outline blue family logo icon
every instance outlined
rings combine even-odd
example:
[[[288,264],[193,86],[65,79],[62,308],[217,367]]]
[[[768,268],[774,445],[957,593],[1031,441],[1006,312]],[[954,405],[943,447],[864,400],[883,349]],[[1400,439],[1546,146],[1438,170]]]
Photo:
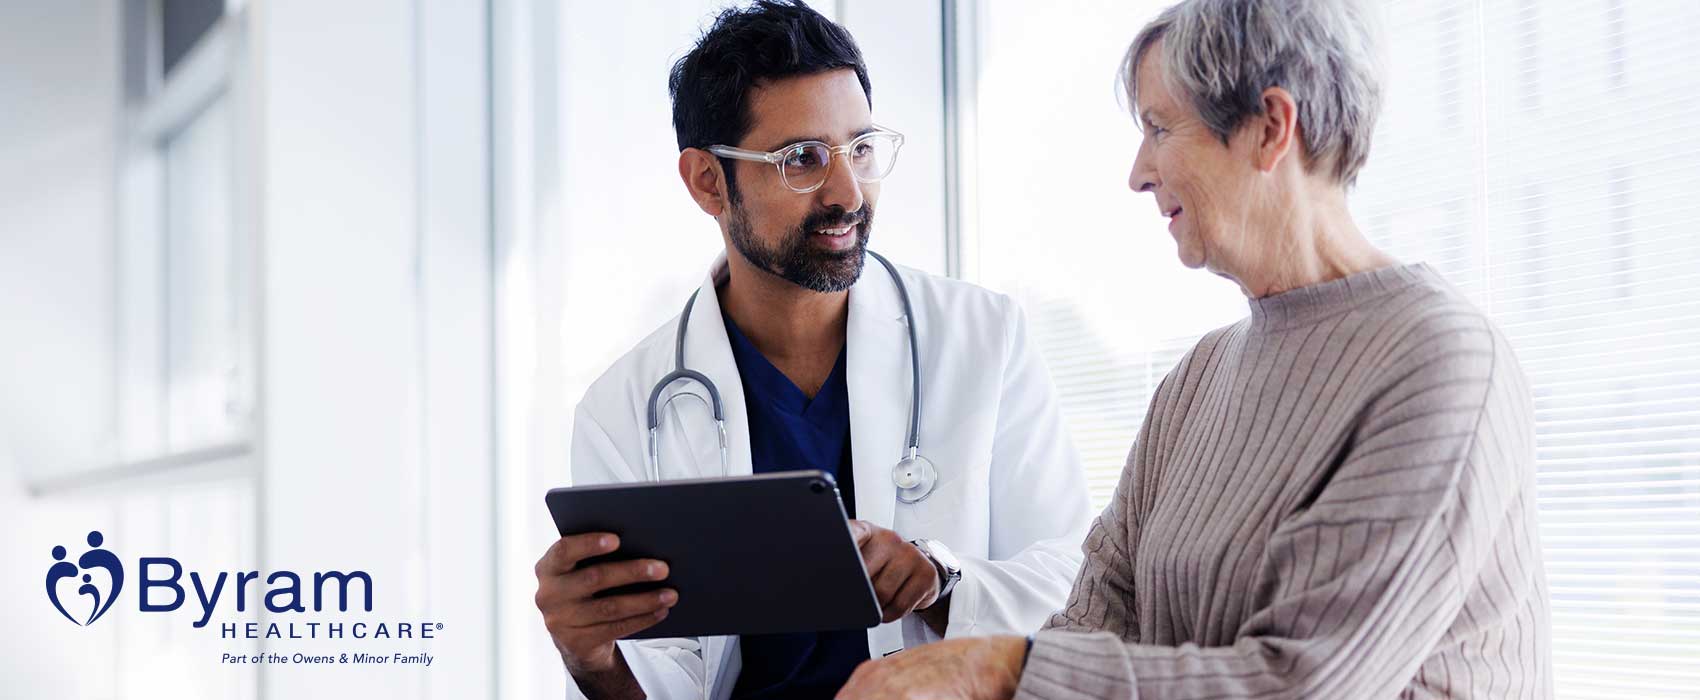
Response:
[[[46,579],[46,591],[50,601],[57,611],[67,619],[81,626],[91,625],[109,610],[123,588],[124,571],[119,557],[102,547],[105,538],[100,531],[90,531],[85,540],[91,549],[80,556],[75,563],[65,560],[69,553],[63,545],[55,545],[51,552],[54,562],[49,568]],[[79,596],[88,596],[91,600],[87,617],[80,620],[69,611],[59,593],[63,579],[73,579],[73,584],[79,576],[81,583],[74,592]],[[105,571],[105,576],[99,580],[92,574],[97,571]],[[109,586],[108,590],[102,590],[101,584]],[[71,605],[81,613],[80,606]]]

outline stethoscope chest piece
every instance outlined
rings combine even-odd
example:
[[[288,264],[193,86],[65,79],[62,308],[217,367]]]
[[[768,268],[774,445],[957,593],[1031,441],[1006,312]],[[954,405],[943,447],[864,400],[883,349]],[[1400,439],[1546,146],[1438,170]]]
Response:
[[[893,468],[893,480],[898,500],[907,504],[915,504],[927,498],[936,487],[938,479],[936,468],[928,459],[912,450],[909,455],[900,460]]]

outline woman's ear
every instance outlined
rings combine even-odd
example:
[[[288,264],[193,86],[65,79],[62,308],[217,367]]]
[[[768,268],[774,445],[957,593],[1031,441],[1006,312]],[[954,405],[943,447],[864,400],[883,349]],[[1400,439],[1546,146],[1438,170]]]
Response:
[[[695,148],[687,148],[680,152],[678,164],[679,174],[691,197],[698,205],[700,209],[711,216],[718,217],[724,212],[728,201],[723,174],[719,159],[706,151]]]
[[[1291,94],[1281,87],[1270,87],[1262,93],[1263,114],[1256,119],[1258,138],[1255,155],[1257,168],[1262,172],[1272,172],[1281,161],[1293,153],[1299,131],[1297,106]]]

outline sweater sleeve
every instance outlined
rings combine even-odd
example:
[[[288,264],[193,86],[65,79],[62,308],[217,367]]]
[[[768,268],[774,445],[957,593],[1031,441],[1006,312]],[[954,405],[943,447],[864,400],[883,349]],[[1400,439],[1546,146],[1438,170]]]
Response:
[[[1461,614],[1490,615],[1533,586],[1494,564],[1523,553],[1507,551],[1528,541],[1508,534],[1524,507],[1532,507],[1533,443],[1530,401],[1523,379],[1502,342],[1480,315],[1459,313],[1420,324],[1396,347],[1402,355],[1383,360],[1388,370],[1368,400],[1328,409],[1353,412],[1354,425],[1336,467],[1315,485],[1306,500],[1278,521],[1264,555],[1255,605],[1229,647],[1157,646],[1129,642],[1108,631],[1120,627],[1082,613],[1036,637],[1017,698],[1226,698],[1391,697],[1404,688]],[[1082,610],[1114,607],[1104,599],[1125,594],[1114,576],[1106,576],[1094,592],[1076,588]],[[1087,572],[1114,571],[1130,565],[1105,562],[1088,552]],[[1497,598],[1472,595],[1484,579],[1503,592]],[[1101,556],[1132,557],[1124,543]],[[1093,542],[1108,538],[1096,527]]]
[[[1051,616],[1043,629],[1077,632],[1108,629],[1138,631],[1132,579],[1133,544],[1136,540],[1137,524],[1133,517],[1137,486],[1136,475],[1144,474],[1151,462],[1153,409],[1163,395],[1169,380],[1165,379],[1153,396],[1135,443],[1131,449],[1116,489],[1105,509],[1093,522],[1082,546],[1084,561],[1065,606]]]

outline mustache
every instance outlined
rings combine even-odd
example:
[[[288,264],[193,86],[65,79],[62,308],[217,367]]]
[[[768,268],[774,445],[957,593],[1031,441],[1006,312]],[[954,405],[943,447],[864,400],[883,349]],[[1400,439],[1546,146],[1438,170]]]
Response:
[[[859,225],[865,223],[868,218],[868,208],[864,207],[854,212],[850,212],[841,207],[835,207],[814,212],[805,218],[800,228],[804,233],[824,228],[833,228],[849,225]]]

